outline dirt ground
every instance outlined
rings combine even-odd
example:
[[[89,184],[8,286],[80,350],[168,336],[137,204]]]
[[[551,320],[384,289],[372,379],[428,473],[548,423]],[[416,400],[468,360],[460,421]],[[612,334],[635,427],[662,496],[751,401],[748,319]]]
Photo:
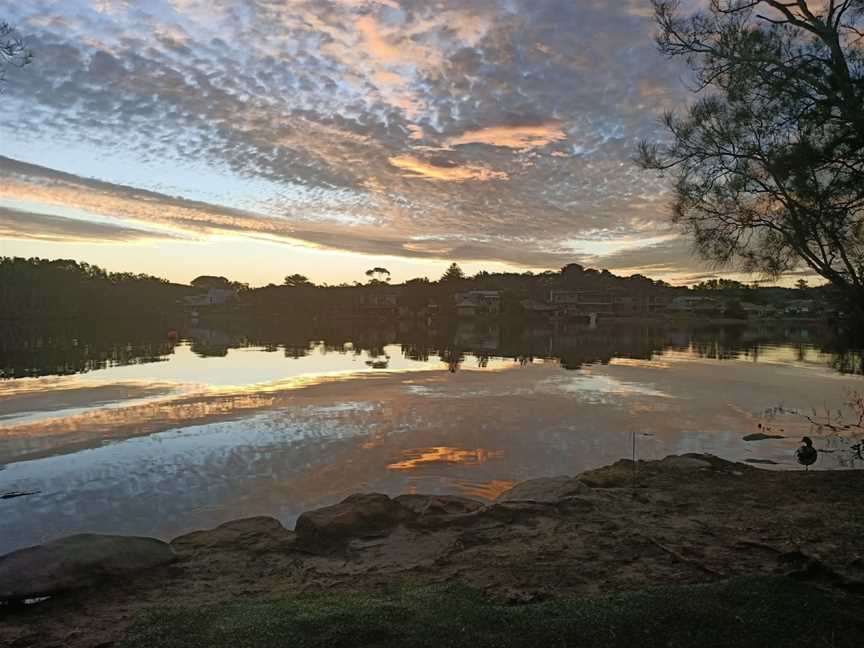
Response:
[[[444,496],[407,496],[398,500],[405,514],[397,519],[370,516],[361,503],[328,509],[298,522],[297,534],[270,518],[252,518],[176,538],[171,544],[179,558],[174,564],[124,582],[113,582],[96,589],[75,591],[34,605],[0,607],[0,645],[21,648],[32,646],[96,647],[116,644],[139,613],[152,607],[209,604],[238,598],[265,599],[324,591],[379,591],[393,586],[461,582],[480,589],[499,600],[520,603],[559,597],[586,597],[653,586],[714,581],[740,575],[788,573],[823,586],[860,594],[864,589],[864,471],[767,471],[704,454],[639,463],[635,488],[633,463],[625,461],[580,475],[578,479],[529,482],[520,495],[491,504]]]

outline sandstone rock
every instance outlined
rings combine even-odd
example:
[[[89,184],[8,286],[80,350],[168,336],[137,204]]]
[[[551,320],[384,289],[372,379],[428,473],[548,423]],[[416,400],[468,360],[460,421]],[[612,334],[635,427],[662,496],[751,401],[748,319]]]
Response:
[[[540,502],[554,502],[572,496],[591,492],[591,488],[578,479],[566,476],[558,476],[533,479],[518,483],[514,487],[498,496],[497,502],[529,501]]]
[[[712,468],[712,463],[706,459],[689,456],[681,456],[669,455],[659,462],[659,466],[661,469],[681,471],[691,471]]]
[[[420,516],[447,516],[468,514],[482,509],[485,505],[479,501],[457,496],[443,495],[429,495],[408,494],[395,497],[395,501],[410,512]]]
[[[394,499],[405,511],[404,522],[414,528],[419,528],[429,530],[441,529],[448,526],[466,524],[470,524],[475,518],[477,513],[481,512],[487,508],[484,503],[464,497],[444,495],[427,495],[409,494],[399,496]]]
[[[295,531],[299,542],[309,547],[346,542],[351,539],[385,535],[399,523],[410,515],[410,511],[385,495],[376,493],[351,495],[338,504],[303,513],[297,520]]]
[[[152,538],[86,534],[80,534],[59,539],[45,544],[19,550],[0,557],[0,600],[17,600],[55,594],[69,590],[93,586],[109,578],[122,577],[170,563],[175,559],[175,554],[167,543]]]
[[[615,488],[632,486],[634,473],[633,462],[629,460],[620,460],[614,464],[580,474],[577,479],[591,488]],[[646,467],[643,462],[639,461],[639,472],[644,471]]]
[[[180,553],[195,554],[203,550],[268,552],[269,551],[284,551],[290,549],[295,540],[295,534],[283,526],[279,521],[271,517],[261,516],[234,520],[223,524],[213,529],[194,532],[180,536],[171,541],[171,546]]]

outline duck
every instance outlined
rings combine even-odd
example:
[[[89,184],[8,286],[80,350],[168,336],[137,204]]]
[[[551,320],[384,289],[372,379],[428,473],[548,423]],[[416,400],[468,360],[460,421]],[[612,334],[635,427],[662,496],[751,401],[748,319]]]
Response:
[[[813,446],[813,441],[808,437],[806,436],[802,438],[802,444],[796,451],[796,456],[797,460],[801,465],[805,466],[805,470],[811,465],[815,463],[818,457],[818,451]]]

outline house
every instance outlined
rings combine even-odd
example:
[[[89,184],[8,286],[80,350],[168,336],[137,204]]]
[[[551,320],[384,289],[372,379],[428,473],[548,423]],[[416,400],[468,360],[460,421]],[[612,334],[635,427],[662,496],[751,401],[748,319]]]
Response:
[[[796,317],[807,316],[815,312],[816,308],[816,304],[813,300],[803,299],[795,299],[786,303],[784,310],[785,314],[791,316]]]
[[[563,317],[593,313],[604,316],[614,316],[616,312],[616,296],[609,292],[603,291],[561,290],[554,289],[550,291],[549,303],[556,306],[557,315]]]
[[[668,294],[651,294],[643,297],[642,302],[644,312],[651,313],[655,313],[664,311],[670,307],[671,300]]]
[[[362,295],[361,294],[359,307],[362,314],[366,316],[383,317],[391,317],[395,316],[399,313],[400,301],[400,291],[395,287],[387,287],[380,289],[375,289]]]
[[[208,306],[219,306],[233,303],[237,301],[237,291],[232,288],[221,288],[211,287],[204,293],[188,296],[184,298],[183,305],[192,308]]]
[[[669,309],[674,311],[683,312],[702,313],[722,311],[725,309],[725,302],[711,297],[688,295],[686,296],[679,296],[672,299]]]
[[[456,313],[458,317],[495,317],[500,315],[501,311],[501,292],[496,290],[476,290],[472,291],[455,293],[454,298]]]
[[[547,318],[556,313],[557,307],[554,305],[532,299],[524,299],[520,301],[520,305],[524,313],[530,317],[543,317]]]
[[[741,302],[741,309],[747,314],[748,318],[761,318],[768,317],[774,314],[775,309],[772,305],[757,304],[746,302]]]

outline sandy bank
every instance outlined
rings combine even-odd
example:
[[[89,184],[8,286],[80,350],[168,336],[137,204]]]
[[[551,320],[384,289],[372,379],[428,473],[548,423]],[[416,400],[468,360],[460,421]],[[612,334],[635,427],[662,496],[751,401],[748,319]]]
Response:
[[[293,532],[271,518],[250,518],[178,537],[171,542],[177,562],[126,581],[61,595],[24,611],[1,610],[0,644],[20,646],[93,646],[116,640],[141,612],[159,606],[212,604],[241,598],[252,600],[324,591],[378,591],[389,586],[460,582],[480,589],[501,600],[516,602],[634,590],[653,585],[676,585],[718,580],[741,575],[797,572],[827,581],[848,583],[864,578],[860,539],[864,533],[864,511],[860,505],[864,471],[773,472],[700,454],[640,463],[634,490],[632,462],[624,461],[574,477],[525,481],[492,504],[452,496],[353,496],[341,504],[303,514]]]

